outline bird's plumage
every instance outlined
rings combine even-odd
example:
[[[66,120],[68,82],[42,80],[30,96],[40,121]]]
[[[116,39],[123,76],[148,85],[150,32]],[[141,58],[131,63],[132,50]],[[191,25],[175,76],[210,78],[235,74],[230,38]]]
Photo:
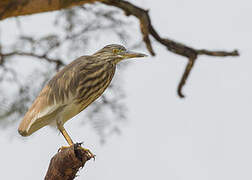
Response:
[[[72,144],[72,140],[64,129],[63,124],[84,109],[101,95],[109,85],[114,75],[117,63],[123,59],[135,57],[144,57],[145,55],[128,51],[123,46],[117,45],[109,45],[90,56],[83,56],[78,58],[58,72],[48,83],[42,90],[24,117],[19,126],[18,131],[23,136],[27,136],[41,128],[51,123],[56,122],[59,129],[69,143]]]
[[[31,107],[25,115],[19,127],[19,133],[25,136],[32,134],[35,131],[49,124],[57,119],[63,122],[63,123],[77,114],[87,107],[91,103],[101,95],[107,87],[112,79],[115,71],[115,66],[112,62],[108,62],[100,61],[94,64],[94,60],[89,56],[84,56],[77,59],[64,68],[55,75],[42,90],[39,95],[35,100]],[[59,115],[60,116],[65,118],[60,119]]]

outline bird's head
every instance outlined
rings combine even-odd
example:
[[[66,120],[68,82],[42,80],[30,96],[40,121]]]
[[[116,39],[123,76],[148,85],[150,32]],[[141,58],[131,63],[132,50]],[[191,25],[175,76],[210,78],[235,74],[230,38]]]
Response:
[[[99,59],[107,61],[115,61],[113,62],[117,63],[124,59],[135,58],[142,57],[146,57],[147,55],[140,53],[135,52],[127,50],[126,48],[121,45],[115,44],[111,44],[106,46],[93,55],[99,57]]]

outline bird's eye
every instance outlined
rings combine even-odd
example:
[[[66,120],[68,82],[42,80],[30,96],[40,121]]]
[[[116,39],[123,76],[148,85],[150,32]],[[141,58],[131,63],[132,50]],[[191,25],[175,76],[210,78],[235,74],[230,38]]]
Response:
[[[113,53],[116,54],[120,52],[119,49],[113,49]]]

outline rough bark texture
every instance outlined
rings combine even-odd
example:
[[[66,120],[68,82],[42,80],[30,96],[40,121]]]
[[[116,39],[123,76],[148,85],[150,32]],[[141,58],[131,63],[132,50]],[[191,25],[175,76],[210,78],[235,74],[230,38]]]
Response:
[[[103,0],[1,0],[0,3],[0,20],[6,19],[6,18],[24,15],[28,15],[32,14],[45,12],[63,9],[64,8],[69,8],[75,6],[82,5],[88,3],[98,2]]]
[[[79,143],[78,143],[70,147],[66,148],[65,148],[61,150],[51,159],[49,167],[46,175],[45,180],[71,180],[75,178],[77,173],[80,168],[84,166],[86,162],[92,158],[94,158],[93,154],[88,150],[82,148]]]

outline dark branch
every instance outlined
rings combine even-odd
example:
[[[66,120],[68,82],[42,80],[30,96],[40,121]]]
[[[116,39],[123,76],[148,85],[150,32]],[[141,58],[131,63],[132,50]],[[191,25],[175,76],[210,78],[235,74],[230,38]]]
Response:
[[[233,52],[218,51],[211,51],[203,49],[201,50],[197,50],[198,55],[204,55],[213,56],[217,56],[221,57],[222,55],[222,57],[229,56],[239,56],[239,52],[237,50],[231,51]]]
[[[188,63],[187,64],[182,77],[180,82],[178,86],[177,92],[179,96],[179,97],[183,98],[185,97],[182,92],[182,88],[185,84],[188,77],[190,73],[192,68],[194,65],[196,59],[195,58],[193,59],[189,59]]]
[[[84,166],[86,162],[92,158],[94,158],[94,155],[88,150],[82,148],[79,143],[78,143],[70,147],[66,148],[65,148],[59,152],[51,159],[49,167],[46,175],[45,180],[73,180],[76,176],[76,174],[80,168]]]
[[[182,92],[182,89],[186,82],[195,62],[197,59],[198,55],[219,56],[217,57],[230,56],[239,56],[239,54],[237,50],[231,52],[221,51],[198,50],[181,43],[171,40],[167,38],[164,38],[160,36],[152,25],[150,17],[147,11],[130,3],[126,1],[120,0],[104,0],[103,3],[109,5],[117,7],[123,10],[127,16],[132,15],[139,19],[140,23],[140,28],[142,33],[143,39],[150,54],[154,56],[156,54],[155,53],[152,47],[152,43],[150,39],[150,35],[163,45],[170,51],[174,53],[185,57],[188,58],[188,63],[178,86],[177,91],[178,95],[182,98],[185,97]]]
[[[103,0],[1,0],[0,3],[0,20],[2,20],[6,18],[19,16],[24,15],[28,15],[32,14],[45,12],[58,10],[63,9],[70,8],[74,6],[80,6],[80,5],[102,1]]]

